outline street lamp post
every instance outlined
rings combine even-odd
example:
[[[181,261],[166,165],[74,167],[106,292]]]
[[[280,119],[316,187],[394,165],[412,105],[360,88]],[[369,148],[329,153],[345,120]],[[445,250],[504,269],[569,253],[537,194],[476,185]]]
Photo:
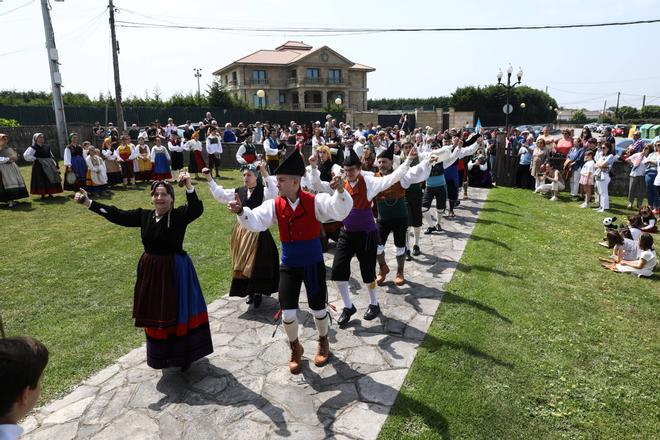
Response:
[[[510,63],[507,69],[507,81],[506,85],[501,82],[503,74],[500,68],[496,76],[498,81],[497,85],[502,86],[506,88],[505,127],[505,132],[507,132],[509,124],[508,120],[509,118],[509,114],[512,110],[509,103],[511,90],[517,85],[521,84],[521,81],[523,73],[522,69],[519,66],[519,70],[517,73],[518,82],[511,83],[511,77],[513,72],[513,68]]]
[[[198,91],[197,96],[198,106],[201,102],[200,84],[201,72],[202,68],[194,68],[195,74],[194,76],[197,78],[197,85]]]
[[[259,103],[260,109],[263,109],[264,105],[263,106],[263,101],[265,96],[265,92],[263,89],[259,89],[256,93],[256,94],[259,99]]]

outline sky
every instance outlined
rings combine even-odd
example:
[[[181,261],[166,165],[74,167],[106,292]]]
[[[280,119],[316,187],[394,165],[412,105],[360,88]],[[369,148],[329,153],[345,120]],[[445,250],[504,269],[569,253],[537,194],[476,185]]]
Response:
[[[583,29],[506,31],[385,33],[361,35],[320,35],[277,32],[257,34],[249,28],[347,27],[352,28],[408,28],[579,24],[650,19],[660,19],[660,0],[558,0],[362,1],[333,0],[327,7],[308,1],[243,0],[239,2],[203,0],[115,0],[115,6],[123,9],[115,16],[118,21],[214,26],[238,26],[249,29],[241,32],[182,29],[153,29],[118,27],[120,77],[124,96],[152,94],[155,88],[165,97],[178,93],[196,92],[197,84],[192,68],[202,68],[202,88],[212,81],[212,72],[258,49],[273,49],[288,40],[301,40],[315,47],[328,46],[352,61],[374,67],[376,71],[368,74],[369,98],[380,98],[448,96],[459,86],[495,84],[498,67],[504,71],[509,63],[523,69],[523,84],[548,91],[562,107],[596,109],[616,105],[617,92],[621,92],[620,105],[642,106],[642,96],[647,94],[646,103],[660,105],[660,59],[655,52],[660,36],[660,23]],[[53,25],[65,92],[82,92],[94,97],[114,90],[107,0],[51,0]],[[0,90],[51,90],[40,0],[0,0]]]

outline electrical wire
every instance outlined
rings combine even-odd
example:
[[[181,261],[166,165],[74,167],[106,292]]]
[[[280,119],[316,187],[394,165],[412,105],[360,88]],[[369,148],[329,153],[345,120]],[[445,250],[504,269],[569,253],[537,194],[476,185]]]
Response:
[[[482,27],[440,28],[309,28],[301,27],[297,28],[231,27],[223,27],[196,25],[176,24],[172,22],[164,23],[151,23],[119,20],[115,23],[125,26],[144,28],[158,28],[204,30],[227,31],[245,31],[261,33],[286,33],[297,34],[302,33],[323,35],[332,34],[363,34],[409,32],[451,32],[486,31],[534,30],[563,29],[605,27],[660,23],[660,19],[583,24],[546,25],[512,26]],[[156,19],[145,14],[139,14],[149,18]],[[137,14],[137,13],[126,10],[126,12]]]
[[[0,13],[0,17],[7,15],[11,13],[29,5],[35,2],[37,0],[32,0],[19,6],[15,8],[8,11],[6,11],[2,13]]]

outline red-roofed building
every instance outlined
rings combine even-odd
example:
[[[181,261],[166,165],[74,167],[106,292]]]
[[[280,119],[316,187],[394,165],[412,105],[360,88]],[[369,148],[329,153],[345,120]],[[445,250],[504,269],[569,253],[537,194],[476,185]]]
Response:
[[[352,62],[326,45],[316,49],[300,41],[289,41],[273,50],[259,50],[235,61],[213,73],[233,96],[257,107],[266,107],[293,110],[318,110],[339,98],[345,107],[357,110],[367,110],[367,73],[375,71],[372,67]],[[264,98],[259,98],[257,91],[264,90]]]

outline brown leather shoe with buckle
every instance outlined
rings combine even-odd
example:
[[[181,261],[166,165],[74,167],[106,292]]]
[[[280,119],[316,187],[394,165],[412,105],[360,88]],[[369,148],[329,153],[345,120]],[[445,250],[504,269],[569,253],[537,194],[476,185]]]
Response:
[[[295,375],[300,374],[302,366],[302,356],[304,352],[304,347],[300,344],[299,339],[295,339],[297,340],[290,342],[291,353],[291,357],[289,363],[289,367],[291,374]]]
[[[315,355],[314,362],[317,367],[321,367],[326,364],[330,356],[328,336],[319,337],[318,343],[317,354]]]
[[[381,265],[379,271],[377,275],[376,282],[378,285],[382,285],[384,283],[386,276],[390,271],[389,267],[385,264],[386,265]]]

